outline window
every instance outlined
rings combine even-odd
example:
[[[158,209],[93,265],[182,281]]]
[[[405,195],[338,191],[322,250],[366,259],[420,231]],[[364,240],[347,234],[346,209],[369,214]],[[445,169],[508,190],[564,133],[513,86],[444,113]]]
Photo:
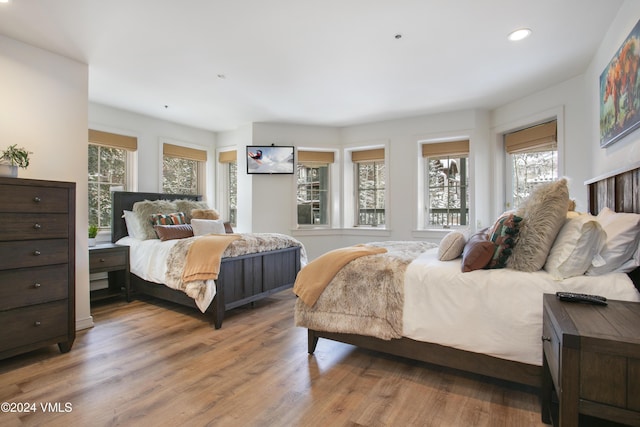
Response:
[[[219,162],[221,165],[222,173],[219,177],[222,182],[222,187],[220,187],[226,196],[223,196],[220,204],[222,209],[226,212],[226,217],[232,226],[237,226],[237,150],[219,152]]]
[[[198,195],[204,192],[204,184],[205,168],[207,157],[206,151],[187,147],[164,143],[163,146],[163,163],[162,190],[164,193]]]
[[[122,190],[130,190],[130,179],[128,171],[131,163],[131,156],[137,149],[137,138],[93,130],[89,130],[88,161],[89,224],[97,225],[99,229],[109,229],[111,220],[111,191],[115,188]]]
[[[505,148],[508,160],[509,175],[511,179],[510,194],[507,194],[507,206],[511,208],[518,207],[523,200],[528,196],[535,185],[556,180],[558,175],[557,123],[555,120],[505,135]]]
[[[352,151],[352,161],[355,165],[356,187],[356,224],[359,226],[377,226],[385,224],[385,185],[386,177],[384,155],[384,149],[377,149],[358,151]]]
[[[329,205],[330,195],[330,176],[329,172],[330,164],[334,162],[334,152],[307,151],[301,150],[298,153],[297,176],[297,221],[298,225],[320,225],[325,226],[330,224],[330,209]]]
[[[425,228],[446,228],[469,225],[469,183],[468,162],[469,140],[422,144],[422,155],[424,159],[426,183],[425,188],[425,208],[424,223]]]

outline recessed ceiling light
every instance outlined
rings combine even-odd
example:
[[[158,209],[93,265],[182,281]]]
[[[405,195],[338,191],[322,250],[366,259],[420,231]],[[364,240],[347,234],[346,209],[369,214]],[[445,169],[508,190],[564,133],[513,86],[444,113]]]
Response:
[[[11,1],[9,0],[0,0],[0,3],[8,3]]]
[[[532,31],[530,29],[526,28],[521,28],[523,29],[518,29],[512,32],[508,35],[508,39],[511,41],[518,41],[526,38],[531,35]]]
[[[403,37],[401,33],[398,33],[394,35],[394,38],[398,40],[402,38]]]

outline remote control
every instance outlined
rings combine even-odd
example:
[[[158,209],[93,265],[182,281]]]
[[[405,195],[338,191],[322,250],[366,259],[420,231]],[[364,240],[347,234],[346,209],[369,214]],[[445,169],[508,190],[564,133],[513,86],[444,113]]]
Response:
[[[605,297],[597,295],[586,294],[570,292],[556,292],[556,297],[562,301],[571,302],[577,302],[594,304],[601,305],[607,305],[607,300]]]

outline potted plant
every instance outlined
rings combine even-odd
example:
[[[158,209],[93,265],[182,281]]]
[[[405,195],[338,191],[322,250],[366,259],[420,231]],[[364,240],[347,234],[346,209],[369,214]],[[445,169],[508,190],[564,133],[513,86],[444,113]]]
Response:
[[[88,231],[89,243],[88,245],[91,247],[96,245],[96,237],[98,232],[98,228],[97,226],[92,224],[93,225],[89,225]]]
[[[17,177],[18,171],[18,167],[23,168],[27,168],[30,161],[29,154],[32,154],[23,147],[18,148],[16,144],[10,146],[1,152],[0,161],[0,176]]]

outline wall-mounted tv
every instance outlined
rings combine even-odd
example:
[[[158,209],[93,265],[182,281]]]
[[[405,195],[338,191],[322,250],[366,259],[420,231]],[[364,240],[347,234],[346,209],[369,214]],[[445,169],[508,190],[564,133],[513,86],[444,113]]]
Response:
[[[247,170],[248,174],[294,174],[294,146],[272,146],[246,146]]]

